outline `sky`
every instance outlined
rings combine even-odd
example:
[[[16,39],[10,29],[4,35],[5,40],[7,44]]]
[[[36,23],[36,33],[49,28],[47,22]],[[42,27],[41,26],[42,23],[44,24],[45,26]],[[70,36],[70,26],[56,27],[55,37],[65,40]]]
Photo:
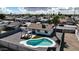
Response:
[[[17,14],[21,14],[26,13],[26,10],[22,7],[3,7],[5,8],[0,8],[0,13],[11,14],[9,13]]]
[[[9,14],[9,13],[18,14],[22,14],[31,13],[35,14],[33,13],[48,13],[46,12],[51,11],[49,10],[53,8],[47,7],[3,7],[5,8],[0,8],[0,13],[4,13]]]
[[[44,6],[49,7],[51,7],[49,6],[54,7],[79,7],[79,0],[0,0],[0,7],[25,7],[23,6],[28,7],[39,7],[37,6],[42,7],[46,7]]]
[[[68,8],[63,7],[57,8],[59,7],[4,7],[0,8],[0,13],[11,14],[9,13],[16,14],[29,14],[27,13],[36,14],[42,14],[40,13],[48,14],[49,12],[49,14],[53,13],[57,13],[61,10],[59,9],[64,10],[73,10],[73,8],[72,7]]]

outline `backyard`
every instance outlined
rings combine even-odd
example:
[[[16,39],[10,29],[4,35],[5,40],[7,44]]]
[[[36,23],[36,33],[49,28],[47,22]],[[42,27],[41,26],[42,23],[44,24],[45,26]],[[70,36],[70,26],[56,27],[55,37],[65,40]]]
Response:
[[[76,34],[69,33],[65,33],[64,43],[65,41],[67,46],[65,49],[64,47],[64,51],[79,51],[79,42],[75,35]]]

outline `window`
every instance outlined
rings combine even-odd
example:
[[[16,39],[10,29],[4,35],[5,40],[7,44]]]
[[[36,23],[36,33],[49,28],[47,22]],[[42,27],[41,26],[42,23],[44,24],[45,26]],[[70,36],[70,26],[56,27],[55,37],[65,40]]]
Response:
[[[42,24],[42,28],[46,28],[46,26]]]
[[[37,32],[40,32],[40,30],[37,30]]]
[[[45,31],[45,33],[48,33],[48,31]]]

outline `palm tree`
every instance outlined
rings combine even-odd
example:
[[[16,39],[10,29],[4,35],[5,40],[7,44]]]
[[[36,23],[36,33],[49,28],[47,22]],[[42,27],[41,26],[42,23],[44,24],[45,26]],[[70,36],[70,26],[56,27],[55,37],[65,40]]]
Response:
[[[52,24],[52,20],[48,20],[48,24]]]
[[[56,27],[59,23],[60,22],[59,19],[60,18],[59,15],[56,15],[52,20],[53,23],[55,28],[55,33],[54,31],[55,36],[57,39],[56,43],[57,42],[59,45],[60,43],[60,39],[57,37],[56,32]]]
[[[57,39],[56,41],[59,45],[60,43],[60,39],[57,37],[56,32],[56,26],[57,26],[59,22],[59,17],[60,19],[59,15],[55,15],[53,19],[48,21],[49,24],[52,24],[53,22],[55,29],[54,34],[56,35],[54,35]],[[46,50],[48,51],[52,50],[55,51],[56,49],[56,47],[50,48],[50,47]]]
[[[50,24],[54,24],[55,28],[56,28],[56,27],[59,23],[60,22],[59,19],[60,18],[59,15],[55,15],[53,19],[52,20],[48,20],[49,25]]]
[[[58,25],[59,21],[59,16],[58,15],[54,16],[54,18],[52,19],[52,23],[56,26]]]
[[[59,23],[59,16],[57,15],[55,16],[54,17],[52,20],[53,25],[54,23],[55,31],[55,36],[56,34],[56,27]]]
[[[54,16],[54,17],[51,22],[53,23],[55,28],[54,31],[54,36],[59,40],[55,41],[59,44],[60,44],[60,41],[56,34],[56,27],[59,23],[60,22],[59,19],[60,18],[59,15],[58,15]]]

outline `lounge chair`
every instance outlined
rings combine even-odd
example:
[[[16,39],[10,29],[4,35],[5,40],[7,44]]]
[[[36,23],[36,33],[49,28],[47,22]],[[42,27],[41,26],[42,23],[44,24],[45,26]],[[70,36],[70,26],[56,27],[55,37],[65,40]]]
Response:
[[[21,39],[29,39],[30,37],[27,33],[26,35],[22,35]]]

